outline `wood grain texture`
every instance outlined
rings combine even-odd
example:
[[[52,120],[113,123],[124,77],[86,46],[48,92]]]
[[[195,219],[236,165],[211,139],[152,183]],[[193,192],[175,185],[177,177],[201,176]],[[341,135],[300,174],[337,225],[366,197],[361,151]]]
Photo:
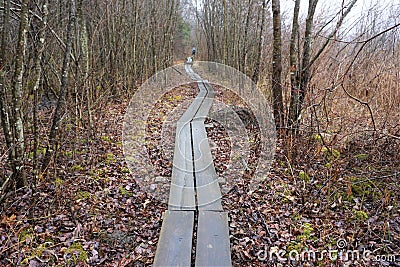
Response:
[[[193,144],[195,173],[197,197],[197,205],[199,210],[218,210],[222,211],[221,198],[221,194],[216,173],[210,148],[203,121],[193,121],[192,126]]]
[[[197,237],[195,266],[232,266],[231,260],[229,234],[228,221],[228,214],[225,212],[203,211],[199,211],[198,226]]]
[[[166,211],[161,231],[153,266],[191,266],[192,239],[193,233],[194,215],[194,211]]]
[[[195,210],[196,206],[195,198],[194,177],[193,168],[190,124],[185,124],[181,125],[178,123],[176,135],[175,148],[174,153],[172,174],[168,208],[170,210]]]
[[[213,104],[214,92],[210,84],[206,81],[202,81],[200,76],[195,73],[187,64],[185,69],[192,79],[197,81],[200,92],[177,123],[172,175],[168,209],[163,223],[153,266],[191,266],[193,244],[192,243],[194,224],[197,224],[195,266],[231,266],[231,260],[228,221],[228,214],[223,211],[221,203],[221,194],[204,122]],[[196,209],[199,214],[196,223],[195,216]]]

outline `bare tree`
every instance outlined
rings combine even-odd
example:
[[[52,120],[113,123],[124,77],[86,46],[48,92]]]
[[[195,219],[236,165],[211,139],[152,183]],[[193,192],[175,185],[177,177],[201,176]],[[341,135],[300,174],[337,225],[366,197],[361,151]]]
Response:
[[[259,33],[257,48],[258,51],[256,57],[254,69],[252,77],[253,82],[258,83],[260,72],[260,68],[263,51],[263,44],[265,31],[266,15],[266,11],[269,0],[264,0],[262,4],[261,26]]]
[[[298,129],[301,112],[302,107],[309,83],[312,77],[311,74],[312,67],[332,40],[332,38],[337,32],[348,14],[357,1],[358,0],[353,0],[346,5],[343,4],[340,12],[338,13],[339,17],[337,24],[326,40],[317,51],[314,56],[312,46],[314,38],[313,35],[314,21],[314,17],[318,0],[309,0],[308,14],[307,15],[304,36],[304,42],[302,47],[297,46],[297,58],[296,55],[296,43],[299,36],[298,30],[299,26],[298,19],[300,0],[296,0],[295,4],[290,48],[290,61],[291,83],[291,97],[290,102],[288,124],[295,131]],[[300,51],[302,50],[301,58],[300,55]]]
[[[274,115],[276,127],[279,129],[283,127],[284,119],[283,101],[282,92],[282,84],[281,80],[282,70],[282,52],[281,29],[280,0],[272,0],[273,26],[273,45],[272,68],[272,81],[273,103]]]
[[[41,10],[42,16],[42,20],[40,20],[38,37],[38,41],[36,45],[36,58],[34,66],[34,77],[35,81],[33,89],[34,100],[33,103],[33,136],[34,140],[33,155],[33,169],[36,182],[38,175],[38,169],[37,171],[38,163],[38,156],[37,154],[39,146],[39,131],[38,114],[37,110],[39,102],[39,98],[38,93],[41,79],[42,75],[42,64],[43,54],[45,47],[45,42],[47,25],[48,9],[48,0],[45,0],[42,5]]]
[[[197,17],[202,29],[206,45],[203,49],[207,51],[207,59],[210,61],[216,61],[221,62],[236,68],[252,77],[256,83],[259,77],[263,38],[265,34],[266,14],[266,10],[269,0],[255,1],[257,0],[239,1],[226,0],[224,1],[217,1],[205,0],[202,9],[197,11]]]
[[[4,134],[7,148],[9,151],[9,159],[12,161],[14,157],[13,140],[12,130],[11,125],[10,107],[8,99],[9,91],[6,82],[5,74],[6,70],[6,53],[8,45],[7,43],[8,35],[10,27],[10,0],[5,0],[4,3],[3,20],[3,24],[1,37],[0,58],[0,112],[3,132]],[[2,199],[9,186],[11,180],[11,176],[7,176],[2,179],[2,183],[0,187],[0,199]]]
[[[294,81],[295,82],[294,86],[292,85],[291,97],[289,115],[289,125],[296,129],[297,129],[298,125],[298,121],[300,114],[302,105],[310,77],[310,66],[309,66],[311,54],[312,35],[315,11],[318,0],[309,0],[308,14],[306,20],[306,27],[304,35],[304,40],[302,57],[300,66],[292,65],[292,71],[296,71],[296,75]],[[294,22],[293,24],[298,24],[298,22]]]
[[[7,147],[12,151],[13,137],[12,138],[10,115],[10,106],[8,103],[8,93],[5,76],[6,68],[6,53],[8,49],[7,41],[7,37],[9,33],[10,29],[10,0],[5,0],[4,3],[3,20],[3,24],[1,37],[0,58],[0,94],[1,116],[2,126],[5,137]]]
[[[69,67],[71,59],[71,54],[73,38],[74,38],[73,34],[75,21],[75,0],[70,0],[69,22],[67,29],[66,46],[64,56],[62,71],[61,85],[56,108],[53,116],[52,123],[49,136],[49,141],[44,158],[42,166],[42,171],[45,171],[47,169],[54,152],[60,125],[64,115],[65,115],[66,96],[68,88],[69,72]]]

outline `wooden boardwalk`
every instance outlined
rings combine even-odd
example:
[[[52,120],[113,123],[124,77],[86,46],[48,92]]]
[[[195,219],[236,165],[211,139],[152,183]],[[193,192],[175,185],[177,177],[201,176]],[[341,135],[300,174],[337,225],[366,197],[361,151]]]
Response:
[[[213,102],[214,92],[211,85],[192,70],[191,66],[187,64],[185,68],[188,75],[197,82],[200,92],[177,123],[172,175],[168,209],[164,215],[162,227],[153,266],[231,266],[230,244],[229,240],[228,213],[223,211],[221,203],[221,194],[204,125],[204,121],[208,114]]]

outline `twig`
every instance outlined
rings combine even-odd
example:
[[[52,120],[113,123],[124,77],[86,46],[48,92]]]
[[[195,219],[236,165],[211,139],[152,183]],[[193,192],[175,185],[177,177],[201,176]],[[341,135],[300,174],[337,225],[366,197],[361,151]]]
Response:
[[[366,105],[369,111],[373,125],[374,132],[375,130],[376,132],[376,126],[375,121],[374,119],[372,110],[368,102],[363,101],[350,94],[346,89],[342,83],[341,86],[345,93],[352,99],[363,105]]]
[[[9,181],[10,183],[11,177],[13,175],[9,175],[3,183],[1,187],[0,188],[0,202],[1,204],[6,196],[7,195],[3,192],[5,192],[8,186]]]
[[[171,68],[176,71],[181,75],[182,75],[184,74],[173,66]]]
[[[379,33],[364,41],[362,45],[358,50],[355,56],[351,62],[343,75],[343,80],[350,70],[355,61],[363,49],[366,45],[368,43],[374,39],[380,36],[381,35],[385,34],[385,33],[390,31],[400,26],[400,23],[399,23]]]
[[[57,40],[61,46],[62,46],[64,50],[66,47],[65,43],[63,41],[53,29],[47,25],[46,25],[49,30],[50,30],[53,35]],[[39,15],[35,13],[31,10],[29,10],[29,12],[32,16],[36,18],[40,21],[43,21],[43,18]],[[74,56],[72,52],[71,53],[71,57],[74,62],[76,62],[75,56]],[[14,2],[12,2],[10,3],[20,8],[20,5]],[[18,11],[21,9],[14,8],[9,9],[12,11]],[[5,7],[0,7],[0,10],[3,10],[4,8]]]
[[[394,138],[395,139],[400,140],[400,137],[398,136],[393,135],[388,133],[381,133],[384,135],[388,137]]]

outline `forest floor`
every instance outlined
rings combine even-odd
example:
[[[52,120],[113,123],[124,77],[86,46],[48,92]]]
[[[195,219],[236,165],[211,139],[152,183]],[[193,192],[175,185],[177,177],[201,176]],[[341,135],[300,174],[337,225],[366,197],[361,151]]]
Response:
[[[329,151],[323,147],[317,135],[304,134],[297,138],[278,139],[275,159],[269,174],[256,190],[250,191],[246,184],[235,184],[223,197],[224,210],[229,212],[232,261],[237,266],[400,266],[400,207],[399,203],[400,142],[392,138],[369,136],[359,137]],[[96,135],[88,135],[71,128],[63,134],[63,140],[57,161],[46,177],[35,182],[30,178],[31,187],[18,190],[9,196],[2,206],[0,221],[0,266],[150,266],[155,254],[163,213],[168,206],[158,201],[140,188],[132,177],[124,159],[122,144],[122,126],[127,103],[113,103],[94,119]],[[177,90],[178,98],[168,98],[172,101],[194,98],[196,92],[192,90]],[[215,123],[214,131],[208,131],[209,138],[217,143],[224,130]],[[358,259],[348,260],[343,256],[348,252],[360,251]],[[222,158],[215,149],[213,153],[217,170]],[[308,259],[307,254],[315,251],[317,258]],[[230,152],[222,147],[218,150],[221,154]],[[297,261],[289,258],[298,255]]]

